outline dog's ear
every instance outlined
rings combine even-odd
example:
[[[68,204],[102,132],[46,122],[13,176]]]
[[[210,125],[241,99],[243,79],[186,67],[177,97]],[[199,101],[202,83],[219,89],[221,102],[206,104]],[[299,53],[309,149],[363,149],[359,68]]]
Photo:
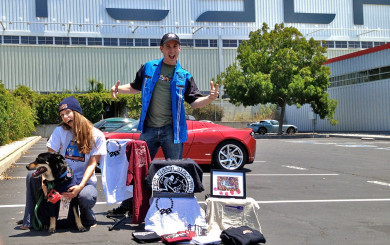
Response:
[[[65,160],[65,159],[61,154],[57,154],[56,158],[59,160]]]

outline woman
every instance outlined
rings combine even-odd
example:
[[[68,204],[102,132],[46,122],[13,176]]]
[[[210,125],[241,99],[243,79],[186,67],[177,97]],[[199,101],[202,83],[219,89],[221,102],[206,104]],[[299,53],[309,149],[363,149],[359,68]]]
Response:
[[[77,185],[68,189],[68,193],[63,193],[63,196],[69,199],[77,197],[80,210],[80,214],[83,225],[87,227],[96,225],[96,221],[94,213],[92,210],[97,200],[97,191],[96,186],[97,180],[95,174],[95,168],[101,156],[107,154],[106,145],[106,141],[102,132],[95,128],[91,122],[82,115],[82,110],[77,99],[72,96],[66,98],[59,103],[59,113],[62,119],[61,123],[54,131],[47,143],[48,152],[57,152],[64,156],[67,163],[73,170]],[[40,178],[34,179],[29,172],[26,180],[27,188],[25,213],[23,221],[22,229],[28,229],[32,227],[32,218],[34,214],[35,202],[36,204],[35,195],[36,191],[42,186],[42,182]]]

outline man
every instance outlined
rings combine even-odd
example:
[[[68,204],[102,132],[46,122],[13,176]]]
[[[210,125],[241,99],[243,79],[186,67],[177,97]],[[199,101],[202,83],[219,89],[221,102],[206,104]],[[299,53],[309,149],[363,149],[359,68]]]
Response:
[[[142,92],[142,109],[138,128],[141,132],[140,140],[146,141],[150,154],[152,160],[161,146],[166,159],[182,159],[183,144],[187,139],[187,129],[184,105],[184,101],[190,104],[192,108],[199,108],[207,105],[218,98],[218,84],[214,86],[213,81],[210,81],[210,95],[204,96],[200,93],[191,74],[182,68],[177,60],[181,50],[180,39],[175,33],[167,33],[162,38],[160,44],[160,50],[163,55],[163,59],[149,61],[139,69],[133,82],[125,85],[120,85],[119,80],[111,89],[112,98],[116,98],[118,93],[134,94]],[[124,214],[126,210],[130,210],[130,204],[127,199],[116,209],[108,211],[112,213]]]

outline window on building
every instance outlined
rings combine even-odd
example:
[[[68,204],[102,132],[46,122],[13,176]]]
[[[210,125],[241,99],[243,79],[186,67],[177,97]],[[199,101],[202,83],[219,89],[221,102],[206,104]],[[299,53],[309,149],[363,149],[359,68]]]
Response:
[[[212,39],[211,41],[210,39],[210,47],[218,47],[218,40],[216,40]]]
[[[222,41],[223,47],[238,47],[237,42],[237,40],[224,40]]]
[[[37,44],[37,38],[34,36],[22,36],[21,39],[21,43],[24,44]]]
[[[86,38],[74,37],[72,37],[71,42],[72,40],[72,45],[86,45]]]
[[[367,80],[371,81],[374,81],[379,80],[379,68],[375,68],[377,69],[372,69],[368,71],[369,75],[369,79]]]
[[[195,47],[207,47],[209,46],[208,41],[207,39],[196,39],[195,42]]]
[[[116,38],[104,38],[104,46],[118,46],[118,39]]]
[[[88,45],[91,46],[102,46],[102,38],[88,38]]]
[[[348,43],[348,47],[351,48],[360,48],[360,42],[358,41],[349,41]]]
[[[383,45],[386,43],[384,42],[374,42],[374,47]]]
[[[119,41],[119,45],[122,46],[134,46],[133,39],[127,38],[120,38]]]
[[[45,45],[51,45],[55,44],[53,42],[54,38],[52,37],[38,37],[38,44]]]
[[[380,70],[380,79],[386,79],[390,78],[390,66],[385,66],[387,67],[381,67]]]
[[[368,49],[366,48],[372,48],[373,46],[373,42],[361,42],[362,46],[362,48]]]
[[[323,41],[322,43],[323,47],[331,48],[335,48],[335,41]]]
[[[192,47],[194,47],[194,40],[192,39],[181,39],[180,42],[181,42],[181,46]]]
[[[150,46],[160,46],[161,39],[150,39]]]
[[[4,41],[3,39],[4,44],[19,44],[19,36],[4,36]]]
[[[135,46],[149,46],[149,40],[147,39],[134,39],[135,43]]]
[[[58,45],[69,45],[70,43],[70,38],[68,37],[55,37],[55,44]]]
[[[335,48],[348,48],[348,46],[347,41],[335,41]]]

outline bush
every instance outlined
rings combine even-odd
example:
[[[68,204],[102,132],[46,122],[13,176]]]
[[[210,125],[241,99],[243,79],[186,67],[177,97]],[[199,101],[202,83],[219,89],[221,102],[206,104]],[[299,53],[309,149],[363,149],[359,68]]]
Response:
[[[194,116],[197,120],[204,120],[217,121],[221,121],[222,118],[224,114],[223,109],[218,105],[214,104],[210,104],[206,106],[201,108],[193,109],[190,105],[186,104],[186,114]]]
[[[4,84],[0,81],[0,145],[4,145],[31,135],[31,133],[35,131],[35,116],[33,111],[29,104],[24,101],[18,96],[11,93],[4,88]]]
[[[78,100],[83,111],[83,115],[93,123],[99,121],[105,113],[105,106],[112,106],[119,111],[127,107],[129,111],[128,113],[130,118],[138,118],[140,114],[141,104],[139,95],[119,95],[115,101],[109,93],[96,93],[78,94],[68,94],[70,93],[39,95],[37,102],[37,115],[39,124],[57,124],[61,122],[61,119],[58,112],[58,105],[65,97],[74,96]]]

